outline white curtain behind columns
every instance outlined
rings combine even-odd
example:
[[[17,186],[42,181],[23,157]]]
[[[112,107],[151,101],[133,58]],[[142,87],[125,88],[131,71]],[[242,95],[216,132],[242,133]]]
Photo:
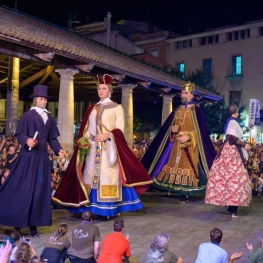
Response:
[[[133,97],[132,93],[135,86],[136,87],[138,85],[130,84],[122,84],[118,86],[122,89],[122,101],[121,103],[124,110],[125,122],[125,128],[124,135],[126,140],[129,147],[132,148],[133,144]]]
[[[162,126],[163,124],[169,115],[172,111],[172,100],[174,96],[175,95],[163,94],[162,95],[163,99],[162,116]]]
[[[63,148],[63,149],[67,150],[71,153],[73,153],[74,139],[74,78],[73,78],[76,73],[78,73],[78,70],[70,69],[60,69],[54,70],[60,74],[60,89],[59,93],[58,114],[58,128],[60,133],[59,140]]]

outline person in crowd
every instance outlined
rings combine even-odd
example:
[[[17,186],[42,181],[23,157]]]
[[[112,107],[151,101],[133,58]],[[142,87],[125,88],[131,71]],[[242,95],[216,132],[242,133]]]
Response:
[[[257,185],[258,189],[258,196],[262,197],[262,201],[263,199],[263,193],[262,195],[263,191],[263,173],[261,173],[258,179],[258,187]]]
[[[4,134],[1,139],[0,148],[1,156],[2,154],[2,150],[4,147],[6,143],[6,140]]]
[[[68,252],[70,263],[96,263],[99,254],[100,232],[98,227],[92,224],[92,212],[87,211],[82,214],[82,220],[81,224],[77,225],[72,231],[72,241],[71,246]]]
[[[122,212],[133,211],[143,208],[138,196],[147,190],[152,181],[147,172],[128,146],[123,135],[124,127],[124,112],[122,106],[112,101],[110,98],[112,91],[113,76],[105,74],[98,84],[98,95],[100,100],[97,104],[89,106],[83,119],[79,134],[79,146],[75,150],[65,174],[52,200],[66,206],[72,212],[82,212],[87,210],[99,216],[110,217]],[[86,146],[87,151],[84,153],[80,143]]]
[[[53,169],[58,168],[58,163],[57,159],[58,159],[56,155],[54,154],[52,157],[52,165]]]
[[[7,240],[5,246],[0,246],[0,262],[3,263],[9,263],[10,259],[10,256],[12,252],[12,245],[9,240]]]
[[[14,263],[30,263],[30,261],[33,256],[37,256],[37,254],[36,252],[31,245],[31,242],[21,242],[21,243],[18,247],[15,255],[15,259]]]
[[[12,252],[10,258],[10,263],[13,263],[15,260],[15,255],[19,245],[20,241],[20,236],[16,231],[15,233],[14,231],[10,233],[10,236],[13,240],[14,241],[13,246]]]
[[[217,228],[215,228],[210,231],[210,242],[203,243],[199,246],[197,259],[196,259],[195,263],[219,263],[217,262],[224,263],[232,263],[234,259],[238,259],[242,256],[242,252],[232,254],[230,258],[228,257],[228,253],[222,248],[220,247],[220,243],[222,239],[223,235],[222,231]]]
[[[226,140],[221,151],[217,156],[213,164],[209,174],[205,199],[205,203],[210,204],[224,206],[228,207],[228,212],[233,218],[237,217],[237,212],[238,206],[243,206],[248,207],[251,200],[251,185],[245,165],[245,159],[247,159],[247,150],[251,149],[250,145],[242,140],[243,131],[238,122],[237,123],[238,109],[236,105],[230,105],[227,109],[226,122],[224,126],[224,133],[226,136]]]
[[[193,103],[195,85],[189,81],[182,84],[181,99],[182,105],[172,111],[156,136],[142,159],[142,163],[153,179],[155,187],[182,194],[180,203],[185,203],[189,201],[187,196],[205,193],[208,173],[216,154],[215,150],[206,127],[204,114],[200,107]]]
[[[102,248],[101,252],[97,261],[97,263],[123,263],[122,258],[127,261],[131,254],[130,252],[129,235],[128,233],[125,238],[123,235],[124,231],[124,221],[122,220],[117,220],[114,222],[113,229],[114,227],[114,232],[105,236],[102,243]]]
[[[60,176],[63,177],[69,164],[70,160],[70,154],[68,150],[67,152],[66,150],[65,155],[60,161],[59,163],[58,161],[58,164],[60,172]]]
[[[45,247],[40,256],[42,260],[46,260],[45,259],[49,262],[54,262],[58,263],[65,262],[67,255],[67,249],[69,249],[71,244],[67,235],[68,226],[64,223],[59,224],[56,234],[49,237],[46,243]]]
[[[7,168],[11,171],[14,166],[14,163],[17,158],[18,154],[16,152],[14,145],[10,145],[8,150],[7,157]]]
[[[47,226],[52,225],[50,189],[51,181],[51,167],[48,159],[47,142],[56,154],[65,154],[57,139],[59,135],[55,120],[46,109],[48,94],[48,87],[43,85],[38,85],[34,87],[34,94],[29,97],[33,100],[33,106],[30,111],[23,114],[18,124],[15,135],[22,147],[10,174],[5,182],[0,188],[0,198],[1,202],[0,217],[0,224],[5,225],[14,226],[18,232],[22,228],[30,227],[31,235],[36,238],[40,237],[37,230],[37,226]],[[15,192],[15,194],[9,194]]]
[[[10,170],[8,168],[4,168],[2,172],[1,181],[1,185],[3,185],[5,181],[8,177],[10,173]]]
[[[7,150],[6,146],[4,146],[1,151],[1,159],[2,161],[6,161],[7,155]]]
[[[169,238],[167,234],[161,234],[156,236],[151,244],[150,249],[146,256],[147,257],[143,256],[140,260],[140,263],[160,263],[158,262],[167,263],[183,263],[184,261],[182,258],[175,255],[168,250],[169,244]]]
[[[254,252],[252,244],[247,243],[247,249],[249,250],[248,263],[259,263],[263,262],[263,235],[262,233],[261,240],[261,247],[259,248],[255,251]]]
[[[56,156],[51,148],[49,144],[47,144],[48,157],[50,162],[50,165],[53,169],[53,156]]]

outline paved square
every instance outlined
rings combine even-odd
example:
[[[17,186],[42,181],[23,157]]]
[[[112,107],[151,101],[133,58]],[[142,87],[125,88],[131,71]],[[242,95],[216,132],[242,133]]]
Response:
[[[224,207],[213,206],[204,204],[204,197],[196,197],[190,198],[190,202],[186,204],[178,204],[179,196],[173,195],[168,196],[166,193],[146,193],[141,197],[144,207],[141,211],[120,214],[119,218],[123,219],[125,224],[125,233],[129,233],[130,237],[131,249],[132,256],[129,260],[133,263],[138,262],[139,257],[147,252],[154,237],[158,234],[163,233],[167,233],[170,238],[169,250],[178,256],[182,257],[186,263],[194,263],[195,261],[200,243],[209,241],[209,232],[212,228],[219,227],[223,232],[223,238],[221,245],[229,254],[229,256],[235,252],[243,252],[243,256],[236,262],[243,263],[247,262],[248,252],[246,245],[247,242],[252,243],[255,250],[262,245],[260,239],[263,229],[263,201],[258,197],[254,197],[249,208],[240,207],[238,210],[239,218],[232,219],[231,216],[225,213]],[[57,209],[53,211],[53,225],[50,227],[39,227],[40,239],[32,239],[32,245],[40,255],[49,235],[55,232],[58,224],[64,222],[68,224],[69,228],[68,234],[71,236],[72,228],[81,221],[79,217],[74,215],[63,209]],[[102,238],[108,233],[113,232],[113,224],[115,217],[107,221],[93,221],[99,227]],[[0,233],[2,235],[13,228],[1,226]],[[22,233],[29,236],[29,229],[22,229]]]

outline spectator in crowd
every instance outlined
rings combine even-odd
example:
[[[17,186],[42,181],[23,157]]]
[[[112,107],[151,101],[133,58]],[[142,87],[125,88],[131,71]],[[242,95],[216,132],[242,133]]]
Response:
[[[58,168],[54,168],[53,170],[52,168],[51,177],[51,186],[52,196],[53,196],[55,192],[58,187],[59,183],[60,183],[61,179],[58,174]]]
[[[128,239],[129,241],[129,234],[127,234],[125,238],[123,235],[124,229],[124,224],[123,220],[116,220],[114,223],[113,228],[114,226],[114,232],[105,236],[102,243],[102,249],[99,257],[97,263],[116,263],[129,262],[128,259],[130,256],[130,245]],[[126,261],[121,261],[123,256]]]
[[[7,148],[4,146],[1,151],[1,159],[2,161],[6,161],[7,155]]]
[[[33,256],[37,256],[37,254],[36,252],[31,245],[31,242],[21,242],[21,243],[18,247],[15,256],[15,263],[30,263],[30,261]]]
[[[18,155],[16,152],[16,150],[14,146],[15,145],[10,145],[8,150],[7,157],[7,168],[11,171],[14,166],[14,163]]]
[[[262,172],[259,177],[258,180],[258,196],[261,196],[262,198],[263,201],[263,194],[262,196],[263,188],[263,172]]]
[[[10,259],[10,256],[12,252],[12,245],[8,239],[6,242],[6,245],[5,246],[1,246],[0,249],[0,262],[3,263],[8,263]]]
[[[166,263],[183,263],[184,261],[183,259],[175,255],[168,250],[169,240],[169,238],[167,234],[160,234],[155,237],[150,247],[150,249],[146,257],[148,259],[142,258],[141,259],[140,263],[155,263],[159,262]]]
[[[10,236],[13,240],[14,242],[12,248],[13,246],[12,252],[10,258],[10,263],[13,263],[15,260],[15,255],[18,248],[18,247],[20,240],[20,235],[16,232],[11,232]]]
[[[53,162],[52,160],[53,165],[52,163],[53,170],[55,168],[58,168],[57,156],[54,154],[52,157]]]
[[[55,234],[48,238],[47,242],[43,251],[40,257],[43,260],[47,259],[49,263],[50,262],[65,262],[67,255],[67,249],[69,249],[71,244],[68,238],[67,233],[68,226],[64,223],[61,223],[58,227],[57,231]]]
[[[82,222],[73,229],[72,234],[72,241],[71,246],[68,252],[69,256],[70,263],[96,263],[99,252],[100,233],[98,227],[92,224],[92,212],[87,211],[82,214]]]
[[[249,251],[248,262],[249,263],[259,263],[263,262],[263,234],[262,232],[261,241],[261,247],[257,249],[254,253],[252,244],[247,243],[247,247]]]
[[[215,228],[210,231],[210,242],[203,243],[199,246],[197,259],[196,259],[195,263],[219,263],[217,262],[224,263],[232,263],[234,259],[239,259],[242,255],[242,253],[236,253],[232,254],[230,258],[228,257],[228,253],[223,249],[220,247],[220,243],[222,239],[223,235],[222,231],[217,228]]]
[[[9,175],[10,171],[8,168],[4,168],[2,172],[1,180],[1,184],[2,186]]]

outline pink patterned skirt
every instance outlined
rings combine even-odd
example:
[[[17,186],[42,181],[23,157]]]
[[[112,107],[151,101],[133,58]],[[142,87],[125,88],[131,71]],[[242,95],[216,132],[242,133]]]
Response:
[[[207,188],[206,192],[205,203],[216,205],[225,206],[249,206],[251,199],[252,194],[251,183],[246,169],[245,168],[239,153],[235,145],[231,145],[226,141],[220,155],[216,160],[215,158],[209,174]]]

